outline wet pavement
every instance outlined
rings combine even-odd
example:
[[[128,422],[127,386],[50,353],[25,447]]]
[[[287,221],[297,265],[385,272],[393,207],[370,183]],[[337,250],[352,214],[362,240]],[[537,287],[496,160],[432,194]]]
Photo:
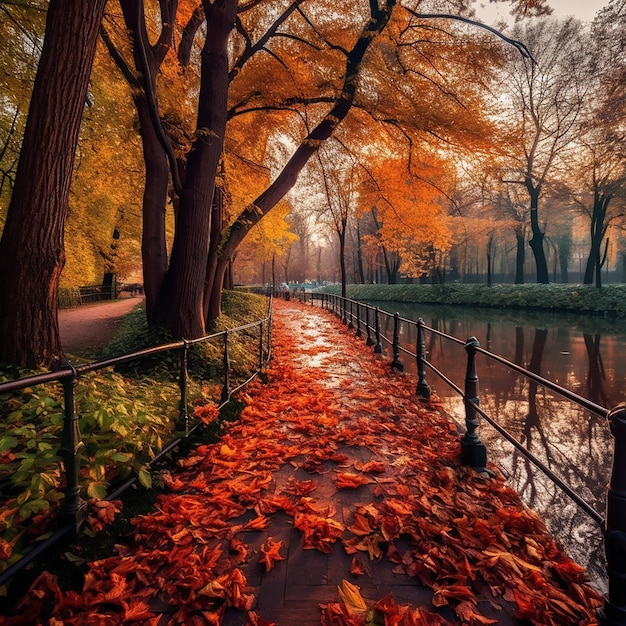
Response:
[[[118,546],[118,554],[94,563],[80,594],[59,592],[49,580],[40,582],[25,606],[36,612],[45,603],[49,615],[68,624],[223,624],[227,626],[292,626],[376,624],[418,625],[443,624],[534,624],[541,625],[594,624],[598,595],[585,584],[586,573],[560,550],[537,515],[525,508],[494,467],[492,476],[461,466],[459,426],[440,410],[435,398],[427,405],[415,396],[416,379],[391,370],[388,357],[375,354],[330,312],[296,302],[274,302],[273,357],[267,371],[268,383],[257,381],[239,396],[246,406],[237,421],[228,425],[218,443],[199,446],[162,477],[170,491],[160,496],[154,512],[135,520],[132,540]]]

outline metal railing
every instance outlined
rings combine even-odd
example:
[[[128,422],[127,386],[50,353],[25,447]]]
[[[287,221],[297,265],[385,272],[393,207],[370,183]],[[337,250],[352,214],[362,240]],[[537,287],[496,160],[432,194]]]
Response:
[[[404,368],[399,355],[404,354],[415,360],[417,373],[416,395],[425,400],[429,400],[431,392],[426,373],[430,371],[452,388],[463,400],[465,411],[465,432],[460,439],[460,451],[462,463],[484,472],[487,464],[487,449],[478,436],[479,416],[487,422],[562,491],[588,516],[597,524],[603,535],[607,563],[608,589],[603,607],[598,614],[599,623],[611,626],[626,625],[626,405],[622,404],[608,409],[570,391],[547,379],[481,347],[476,337],[471,337],[464,341],[426,325],[422,319],[409,320],[364,303],[328,293],[307,293],[300,296],[302,301],[318,302],[320,306],[334,313],[360,337],[366,334],[366,344],[373,347],[375,353],[383,353],[383,342],[391,349],[393,356],[390,367],[401,372]],[[595,415],[608,420],[614,441],[612,470],[606,498],[606,516],[598,512],[502,426],[481,408],[479,402],[479,382],[476,365],[476,354],[480,354],[547,388]],[[426,359],[425,333],[435,335],[451,343],[463,345],[467,355],[466,371],[463,390]],[[415,353],[399,344],[399,323],[416,326],[416,339]],[[394,325],[391,339],[381,332],[381,316]]]
[[[261,320],[192,340],[181,340],[159,345],[116,357],[76,366],[69,362],[62,369],[21,378],[0,384],[0,396],[38,385],[59,382],[63,387],[63,424],[59,451],[65,476],[64,500],[55,518],[57,528],[47,540],[42,541],[19,560],[0,573],[0,586],[4,585],[26,566],[62,540],[75,537],[84,524],[86,513],[86,503],[81,499],[79,479],[80,461],[78,453],[82,443],[75,398],[76,388],[82,375],[104,369],[137,362],[152,356],[173,352],[179,352],[179,367],[176,375],[180,392],[177,427],[183,434],[168,443],[147,465],[152,468],[188,439],[203,423],[199,420],[193,421],[189,413],[188,388],[189,379],[188,356],[192,346],[211,341],[221,341],[223,346],[223,377],[219,409],[223,408],[235,393],[247,385],[258,376],[263,377],[265,368],[271,356],[272,314],[270,297],[267,317]],[[258,358],[255,371],[244,380],[233,386],[231,376],[229,338],[239,333],[249,333],[258,329]],[[115,500],[137,481],[137,476],[131,476],[118,485],[106,496],[105,500]]]

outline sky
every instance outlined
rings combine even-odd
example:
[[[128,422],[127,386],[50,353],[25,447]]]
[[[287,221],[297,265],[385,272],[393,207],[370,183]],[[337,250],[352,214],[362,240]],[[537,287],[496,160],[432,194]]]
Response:
[[[591,22],[595,16],[596,12],[608,4],[608,0],[547,0],[547,4],[554,9],[553,16],[560,17],[570,16],[571,15],[581,20]],[[482,0],[475,4],[477,15],[488,23],[491,23],[499,18],[506,18],[508,15],[509,7],[506,3],[502,4],[493,4],[486,0]]]

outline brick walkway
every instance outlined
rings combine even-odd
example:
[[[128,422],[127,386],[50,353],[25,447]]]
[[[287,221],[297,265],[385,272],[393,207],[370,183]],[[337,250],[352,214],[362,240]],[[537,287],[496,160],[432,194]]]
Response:
[[[155,512],[136,520],[133,542],[119,548],[121,554],[94,564],[81,594],[61,594],[49,583],[26,605],[25,620],[43,605],[66,624],[223,624],[227,626],[351,626],[365,623],[375,606],[379,615],[366,623],[404,626],[440,624],[530,624],[553,626],[592,624],[599,597],[584,584],[584,572],[560,551],[537,516],[523,507],[515,493],[498,477],[481,476],[459,464],[459,435],[455,425],[434,404],[422,405],[415,395],[415,377],[391,371],[388,360],[375,354],[331,313],[296,302],[275,301],[273,353],[266,385],[258,381],[241,396],[247,405],[237,421],[229,425],[218,443],[198,447],[164,478],[172,491],[160,496]],[[360,588],[352,602],[342,602],[338,587],[349,590],[345,582]],[[274,563],[268,571],[263,559]]]

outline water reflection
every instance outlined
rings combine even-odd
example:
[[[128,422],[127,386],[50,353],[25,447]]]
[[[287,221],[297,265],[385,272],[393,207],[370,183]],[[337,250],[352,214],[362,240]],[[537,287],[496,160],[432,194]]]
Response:
[[[626,400],[626,362],[618,357],[626,351],[626,324],[620,323],[600,330],[598,320],[543,314],[531,321],[509,313],[502,317],[487,311],[386,303],[377,303],[380,308],[413,320],[422,317],[429,326],[465,341],[469,336],[476,336],[484,347],[602,406],[610,407]],[[613,441],[606,421],[566,401],[557,394],[487,358],[477,354],[481,408],[491,415],[559,477],[599,512],[603,513],[612,459]],[[519,452],[487,424],[482,422],[479,434],[488,449],[489,459],[498,465],[522,498],[545,519],[551,531],[576,561],[587,567],[593,582],[601,591],[605,591],[605,566],[601,533],[597,525]],[[425,337],[428,360],[462,389],[465,374],[466,356],[463,345],[451,344],[439,336],[427,333]],[[459,422],[465,421],[462,401],[453,390],[428,371],[428,382],[441,399],[445,409]],[[415,352],[416,324],[400,327],[400,342],[407,349]],[[386,336],[392,337],[393,319],[380,325]],[[406,371],[415,374],[416,365],[403,358]]]

